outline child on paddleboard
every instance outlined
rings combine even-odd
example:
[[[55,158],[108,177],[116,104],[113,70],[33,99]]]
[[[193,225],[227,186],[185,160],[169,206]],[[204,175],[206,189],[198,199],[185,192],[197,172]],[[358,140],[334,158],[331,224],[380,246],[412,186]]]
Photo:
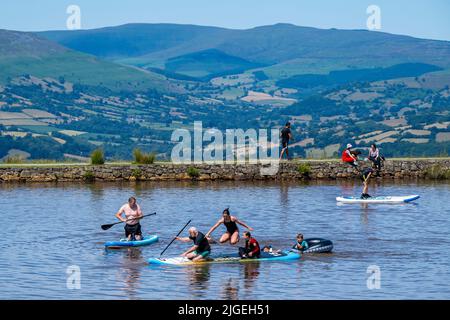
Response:
[[[241,258],[259,258],[261,252],[259,244],[257,240],[250,235],[252,234],[248,231],[242,232],[245,239],[245,247],[240,247],[239,250],[239,254]]]
[[[372,168],[367,168],[361,171],[361,179],[363,182],[363,190],[361,195],[361,199],[367,199],[371,197],[368,193],[369,181],[369,180],[372,175],[374,171]]]

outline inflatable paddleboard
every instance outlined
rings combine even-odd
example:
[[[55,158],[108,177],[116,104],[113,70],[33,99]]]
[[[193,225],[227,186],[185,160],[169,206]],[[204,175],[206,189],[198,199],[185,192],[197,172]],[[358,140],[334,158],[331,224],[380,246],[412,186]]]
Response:
[[[409,196],[381,196],[371,197],[366,199],[362,199],[359,197],[337,197],[336,200],[337,202],[346,203],[384,203],[388,204],[405,203],[411,202],[420,198],[420,196],[418,195],[411,195]]]
[[[127,239],[122,239],[119,241],[111,241],[107,242],[104,244],[105,248],[110,249],[117,249],[129,247],[135,247],[146,246],[154,243],[158,241],[158,236],[156,235],[149,235],[151,236],[146,236],[141,240],[131,241],[127,241]]]
[[[207,260],[202,261],[194,262],[185,257],[161,258],[150,258],[148,261],[149,264],[160,265],[172,265],[177,266],[196,265],[218,263],[245,263],[250,262],[285,261],[289,261],[296,260],[301,258],[301,253],[297,252],[289,251],[284,251],[280,253],[266,253],[262,252],[260,258],[256,258],[252,259],[247,258],[241,259],[238,254],[229,256],[210,258]]]

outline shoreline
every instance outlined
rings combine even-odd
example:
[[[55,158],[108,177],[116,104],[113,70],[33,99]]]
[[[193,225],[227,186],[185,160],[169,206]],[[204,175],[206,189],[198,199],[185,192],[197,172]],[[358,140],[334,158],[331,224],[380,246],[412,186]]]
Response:
[[[97,181],[210,181],[233,180],[237,181],[268,180],[324,180],[353,179],[358,178],[359,174],[355,169],[337,159],[321,160],[302,160],[282,161],[275,169],[266,163],[252,164],[248,163],[220,164],[207,163],[195,164],[175,164],[168,162],[158,162],[148,165],[133,164],[122,162],[93,165],[76,163],[26,164],[5,164],[0,167],[0,183],[7,182],[33,182],[76,181],[88,182]],[[450,158],[406,158],[404,159],[391,159],[386,161],[380,173],[380,179],[450,179]],[[369,162],[360,161],[360,168],[371,166]]]

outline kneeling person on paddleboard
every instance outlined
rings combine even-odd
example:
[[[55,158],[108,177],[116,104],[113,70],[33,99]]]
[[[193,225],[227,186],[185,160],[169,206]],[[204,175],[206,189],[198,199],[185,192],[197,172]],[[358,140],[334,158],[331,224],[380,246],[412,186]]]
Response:
[[[143,215],[140,206],[138,205],[135,197],[130,197],[127,203],[123,205],[115,215],[119,220],[126,223],[124,228],[125,230],[125,235],[128,241],[142,240],[142,235],[141,226],[139,220]],[[121,215],[125,214],[125,218]]]
[[[200,261],[205,259],[211,252],[211,248],[208,240],[203,233],[198,231],[194,226],[189,229],[189,237],[177,237],[174,239],[185,242],[193,241],[194,245],[188,250],[180,256],[187,257],[187,258],[193,261]]]
[[[242,232],[245,239],[245,247],[240,247],[239,250],[239,254],[241,258],[259,258],[260,256],[260,252],[261,252],[259,244],[257,240],[250,235],[252,234],[248,231]]]
[[[368,194],[369,180],[372,175],[374,171],[372,168],[367,168],[363,170],[361,174],[361,179],[363,182],[363,189],[361,197],[361,199],[366,199],[372,197]]]

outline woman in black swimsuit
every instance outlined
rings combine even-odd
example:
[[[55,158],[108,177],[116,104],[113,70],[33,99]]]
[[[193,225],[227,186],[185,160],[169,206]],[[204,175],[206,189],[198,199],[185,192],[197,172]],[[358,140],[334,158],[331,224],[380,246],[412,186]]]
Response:
[[[253,229],[245,224],[244,222],[240,221],[235,217],[230,215],[229,209],[228,208],[223,211],[222,218],[209,230],[205,236],[208,238],[212,232],[222,224],[224,224],[227,230],[220,238],[220,243],[224,243],[228,241],[233,245],[239,243],[239,232],[237,224],[239,224],[251,231],[253,231]]]

